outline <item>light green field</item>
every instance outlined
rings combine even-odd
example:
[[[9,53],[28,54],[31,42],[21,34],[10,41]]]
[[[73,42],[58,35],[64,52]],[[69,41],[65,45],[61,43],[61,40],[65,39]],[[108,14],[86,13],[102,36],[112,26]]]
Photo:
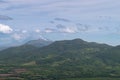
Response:
[[[63,80],[120,80],[120,78],[70,78],[68,79],[60,79]]]

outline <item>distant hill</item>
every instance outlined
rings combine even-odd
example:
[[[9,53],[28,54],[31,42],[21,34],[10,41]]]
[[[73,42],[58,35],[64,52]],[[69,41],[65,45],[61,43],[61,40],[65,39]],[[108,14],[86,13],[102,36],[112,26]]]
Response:
[[[15,62],[19,60],[19,59],[22,60],[21,63],[23,61],[24,63],[23,57],[28,57],[33,55],[27,54],[33,52],[33,50],[37,50],[35,49],[46,46],[52,43],[52,41],[45,39],[47,40],[43,39],[39,39],[37,40],[33,40],[29,41],[26,43],[20,46],[18,46],[6,48],[3,49],[2,47],[1,50],[0,54],[5,56],[0,58],[1,60],[2,58],[5,62],[6,59],[6,62],[8,58],[9,59],[11,59],[7,61],[9,62],[10,61],[14,62],[15,60]]]
[[[7,44],[4,46],[0,46],[0,51],[1,51],[8,48],[12,47],[16,47],[22,45],[29,45],[37,47],[41,47],[46,46],[52,43],[54,41],[52,41],[45,39],[41,38],[37,40],[31,40],[25,43],[26,42],[15,42],[14,44],[10,43],[12,44]]]
[[[41,47],[46,46],[52,43],[54,41],[52,41],[45,39],[40,39],[36,40],[33,40],[29,41],[24,45],[31,45],[37,47]]]
[[[5,47],[0,47],[0,51],[2,51],[3,50],[7,48]]]
[[[6,61],[8,63],[23,63],[32,61],[36,61],[36,63],[40,63],[38,62],[46,59],[50,61],[52,60],[50,59],[54,59],[55,62],[57,58],[58,59],[61,58],[61,61],[65,59],[65,60],[68,59],[80,59],[78,60],[82,61],[82,59],[88,60],[85,58],[89,58],[91,59],[95,57],[96,53],[106,50],[112,47],[113,46],[111,46],[104,44],[100,44],[91,42],[87,42],[81,39],[75,39],[73,40],[66,40],[53,42],[53,43],[47,46],[41,47],[36,47],[36,45],[39,46],[35,43],[40,43],[41,45],[41,40],[39,40],[31,41],[27,43],[24,45],[16,47],[9,48],[4,50],[0,52],[0,60],[4,62]],[[47,41],[43,41],[43,43],[45,42]],[[33,44],[34,42],[35,44],[35,45]]]
[[[27,64],[33,62],[37,65],[46,68],[49,74],[49,77],[68,77],[97,77],[119,77],[120,75],[120,66],[119,68],[120,62],[120,46],[118,46],[114,47],[106,44],[101,44],[93,42],[88,42],[81,39],[73,39],[75,40],[70,40],[56,41],[50,44],[43,47],[37,47],[33,45],[23,45],[18,47],[14,47],[6,49],[7,50],[0,51],[0,64],[13,64],[22,65]],[[39,40],[35,41],[31,41],[27,43],[32,44],[40,41],[42,40]]]

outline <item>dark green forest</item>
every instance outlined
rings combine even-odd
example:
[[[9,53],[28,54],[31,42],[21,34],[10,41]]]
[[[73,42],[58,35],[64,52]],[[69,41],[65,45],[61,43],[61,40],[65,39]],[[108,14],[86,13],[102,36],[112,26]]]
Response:
[[[93,42],[88,42],[81,39],[73,39],[75,40],[70,40],[56,41],[51,43],[51,44],[41,47],[36,46],[28,44],[22,45],[23,46],[13,47],[9,48],[2,51],[0,51],[0,76],[1,80],[120,80],[120,46],[112,46],[105,44],[101,44]]]

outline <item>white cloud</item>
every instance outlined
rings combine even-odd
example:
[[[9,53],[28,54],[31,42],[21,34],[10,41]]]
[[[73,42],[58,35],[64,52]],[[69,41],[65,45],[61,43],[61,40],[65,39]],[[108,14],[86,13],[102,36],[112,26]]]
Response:
[[[13,30],[14,29],[10,28],[10,26],[2,24],[0,24],[0,32],[3,33],[7,34],[12,32]]]
[[[36,29],[35,31],[36,33],[40,33],[40,29]]]
[[[27,30],[22,30],[22,33],[27,33]]]
[[[46,33],[51,33],[53,31],[51,30],[45,30]]]
[[[55,29],[47,28],[45,30],[46,33],[50,33],[55,32]]]
[[[78,29],[75,27],[65,27],[67,28],[63,28],[59,30],[60,32],[69,33],[74,33],[78,32]]]

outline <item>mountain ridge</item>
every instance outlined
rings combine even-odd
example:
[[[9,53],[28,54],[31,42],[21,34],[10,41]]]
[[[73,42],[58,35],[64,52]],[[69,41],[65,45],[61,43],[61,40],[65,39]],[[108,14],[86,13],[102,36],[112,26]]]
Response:
[[[16,47],[5,49],[7,50],[0,51],[0,64],[5,65],[22,65],[34,63],[34,65],[31,65],[32,66],[38,66],[37,71],[41,72],[42,69],[43,68],[45,68],[45,71],[42,71],[42,72],[46,74],[44,76],[50,77],[53,78],[53,77],[57,79],[58,78],[71,78],[78,77],[76,78],[83,77],[119,77],[120,75],[120,69],[119,64],[120,66],[120,59],[119,61],[120,55],[120,47],[118,46],[116,46],[116,47],[105,44],[101,44],[93,42],[88,42],[81,39],[74,39],[72,40],[68,40],[56,41],[46,46],[41,47],[37,47],[30,45],[24,45]],[[30,66],[30,65],[29,65],[26,67]],[[37,73],[35,72],[34,72],[35,74]],[[40,72],[39,74],[41,74]],[[47,72],[48,71],[50,72]]]
[[[103,50],[107,48],[109,48],[113,47],[108,45],[95,43],[94,44],[90,42],[87,42],[81,39],[74,39],[72,40],[68,40],[56,41],[48,45],[46,45],[42,47],[37,47],[33,45],[24,44],[24,45],[16,47],[9,48],[2,51],[0,51],[1,58],[4,59],[2,56],[3,55],[7,57],[8,57],[7,54],[11,54],[9,53],[13,54],[8,56],[20,55],[18,56],[24,55],[22,56],[26,55],[28,56],[25,56],[30,58],[31,55],[31,57],[35,56],[38,57],[48,55],[52,53],[52,55],[56,55],[57,52],[59,54],[64,53],[68,53],[73,51],[76,52],[80,53],[81,50],[83,50],[83,52],[86,52],[86,49],[89,49],[90,47],[91,51],[95,52],[93,51],[98,51],[102,49],[103,49]],[[34,51],[34,55],[33,53]],[[21,58],[22,60],[22,57]]]
[[[40,39],[28,41],[28,42],[23,45],[31,45],[37,47],[41,47],[46,46],[52,43],[53,41],[45,39],[41,39],[40,37]]]

